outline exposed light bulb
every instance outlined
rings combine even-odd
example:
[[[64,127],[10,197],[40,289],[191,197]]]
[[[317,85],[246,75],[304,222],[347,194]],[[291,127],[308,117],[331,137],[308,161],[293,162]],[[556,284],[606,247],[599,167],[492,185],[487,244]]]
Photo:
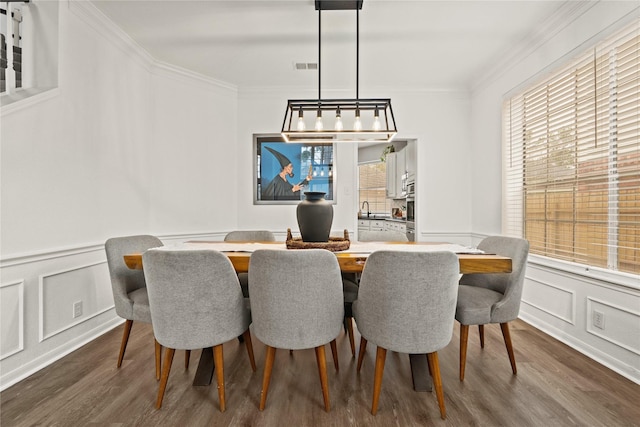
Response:
[[[376,131],[380,131],[382,126],[381,125],[381,124],[379,116],[379,112],[377,108],[376,107],[374,115],[373,130]]]
[[[331,176],[332,176],[332,169],[330,166],[328,175]]]
[[[314,177],[317,176],[317,171],[315,167],[313,170],[313,175]]]
[[[298,115],[297,130],[300,131],[304,131],[306,128],[305,124],[304,119],[302,108],[300,108],[299,111]]]
[[[360,116],[360,113],[359,109],[356,109],[356,113],[355,117],[354,128],[355,131],[362,131],[362,124]]]
[[[343,123],[341,117],[341,112],[339,106],[338,109],[336,111],[336,118],[335,125],[334,129],[337,131],[342,131],[343,129]]]
[[[320,176],[324,176],[324,171],[325,170],[321,169],[320,174]]]
[[[317,113],[317,115],[315,125],[315,130],[317,131],[321,131],[323,130],[322,113],[320,109],[319,109]]]

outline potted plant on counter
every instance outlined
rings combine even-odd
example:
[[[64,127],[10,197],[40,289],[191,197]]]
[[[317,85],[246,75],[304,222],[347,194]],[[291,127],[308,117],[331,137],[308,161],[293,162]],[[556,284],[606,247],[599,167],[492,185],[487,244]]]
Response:
[[[395,152],[395,148],[393,145],[389,145],[385,147],[382,153],[380,158],[381,162],[385,162],[387,154]]]

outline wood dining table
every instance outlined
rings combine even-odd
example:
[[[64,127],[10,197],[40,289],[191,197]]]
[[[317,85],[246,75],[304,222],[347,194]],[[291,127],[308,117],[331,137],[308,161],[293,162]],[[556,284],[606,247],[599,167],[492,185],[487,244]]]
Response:
[[[431,250],[443,250],[456,245],[440,242],[359,242],[352,245],[352,249],[335,253],[342,272],[351,273],[361,273],[363,269],[369,254],[374,250],[385,249],[403,250],[410,247],[420,247]],[[255,249],[284,248],[284,242],[268,242],[236,243],[212,241],[187,241],[188,246],[179,246],[183,249],[216,249],[222,251],[229,258],[237,272],[248,272],[251,254]],[[493,254],[475,253],[471,247],[467,252],[463,246],[459,246],[463,252],[456,252],[459,260],[461,274],[486,273],[511,273],[512,262],[510,258]],[[142,269],[142,253],[124,254],[124,261],[130,269]],[[168,246],[164,248],[172,248]]]
[[[491,254],[487,254],[472,248],[441,242],[353,242],[348,250],[335,252],[341,271],[345,273],[361,273],[365,266],[369,254],[377,250],[395,250],[428,251],[448,250],[456,252],[459,260],[461,274],[510,273],[512,269],[512,258]],[[165,250],[171,250],[208,249],[221,251],[229,258],[237,272],[248,272],[251,255],[253,251],[260,249],[286,250],[285,242],[252,242],[248,243],[209,241],[189,241],[178,245],[161,247]],[[413,383],[415,391],[431,391],[432,385],[428,370],[426,354],[409,354]],[[214,371],[213,354],[212,349],[203,349],[193,385],[210,385]],[[124,262],[131,269],[143,269],[142,253],[133,253],[124,255]]]

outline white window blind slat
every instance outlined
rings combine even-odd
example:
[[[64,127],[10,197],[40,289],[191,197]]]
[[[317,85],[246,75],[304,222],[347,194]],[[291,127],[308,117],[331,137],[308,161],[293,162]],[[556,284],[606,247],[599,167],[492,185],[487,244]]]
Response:
[[[636,274],[640,274],[640,34],[638,22],[561,69],[545,80],[505,101],[503,108],[504,192],[503,227],[506,234],[525,237],[529,240],[532,253]]]

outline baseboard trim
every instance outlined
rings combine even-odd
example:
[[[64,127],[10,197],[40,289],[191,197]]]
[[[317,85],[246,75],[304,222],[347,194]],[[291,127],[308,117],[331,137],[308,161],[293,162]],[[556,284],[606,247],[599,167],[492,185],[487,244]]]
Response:
[[[623,364],[618,360],[610,357],[599,350],[580,340],[561,331],[547,323],[532,315],[521,311],[519,315],[520,319],[572,348],[635,383],[640,385],[640,371],[629,365]]]
[[[20,367],[9,372],[3,372],[0,378],[0,392],[12,386],[69,354],[122,324],[124,320],[118,317],[114,317],[108,321],[85,333],[42,355]]]

